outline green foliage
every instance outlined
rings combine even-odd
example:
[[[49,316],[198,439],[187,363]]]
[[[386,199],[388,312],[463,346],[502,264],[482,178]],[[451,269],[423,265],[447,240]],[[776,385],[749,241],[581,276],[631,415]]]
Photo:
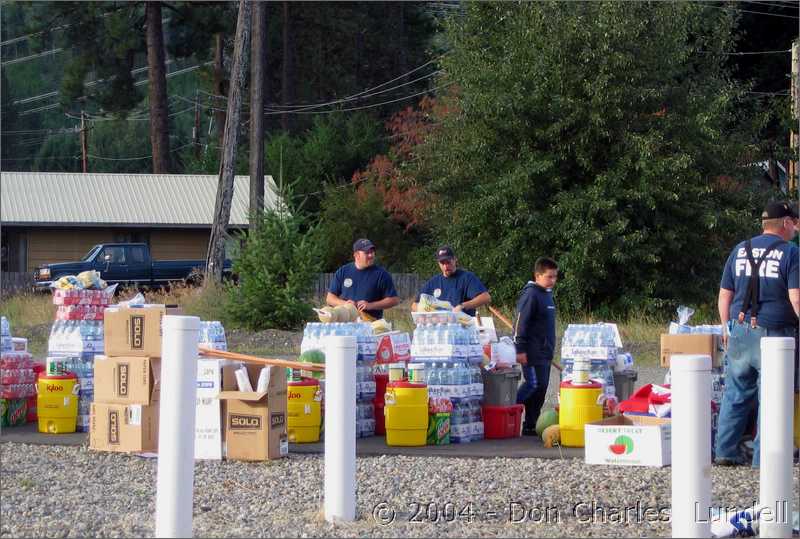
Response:
[[[769,193],[756,191],[757,186],[737,164],[756,135],[751,118],[737,117],[737,100],[744,89],[732,82],[724,66],[733,42],[733,14],[695,3],[627,2],[471,3],[464,17],[450,21],[451,53],[443,59],[443,68],[459,90],[452,100],[459,112],[444,118],[442,128],[425,149],[420,175],[436,199],[435,220],[439,236],[453,242],[462,264],[479,274],[500,304],[513,302],[539,256],[550,255],[560,263],[562,280],[556,290],[558,304],[567,312],[588,311],[606,315],[657,310],[683,302],[707,302],[716,292],[722,264],[734,241],[755,230],[754,216]]]
[[[352,245],[357,238],[368,238],[376,245],[377,262],[389,271],[398,272],[407,271],[413,258],[408,255],[423,242],[413,235],[406,234],[402,226],[393,221],[383,206],[383,199],[371,183],[363,183],[358,191],[349,186],[327,187],[322,204],[318,233],[321,240],[323,265],[327,271],[334,271],[341,265],[352,261]]]
[[[266,142],[265,157],[266,172],[277,179],[281,177],[295,186],[297,198],[305,201],[304,209],[314,215],[319,211],[323,188],[327,182],[341,184],[349,180],[355,171],[366,165],[370,158],[384,149],[383,130],[379,121],[366,113],[355,113],[349,116],[339,115],[325,115],[316,117],[310,129],[301,135],[293,136],[284,132],[270,136]]]
[[[244,240],[244,246],[239,256],[234,262],[234,271],[238,276],[238,284],[230,286],[227,311],[234,321],[250,329],[280,328],[285,329],[295,329],[311,317],[312,311],[308,301],[319,270],[319,256],[313,228],[307,232],[304,217],[298,214],[284,214],[271,211],[264,213],[256,230],[249,233]]]

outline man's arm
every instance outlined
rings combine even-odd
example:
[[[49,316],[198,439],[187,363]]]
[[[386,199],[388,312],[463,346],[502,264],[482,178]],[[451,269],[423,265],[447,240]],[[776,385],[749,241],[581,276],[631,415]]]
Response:
[[[514,322],[514,341],[516,349],[517,362],[523,365],[527,365],[527,330],[530,323],[530,318],[533,305],[532,298],[532,294],[523,291],[523,295],[520,299],[517,306],[517,316]]]
[[[454,311],[460,311],[466,309],[476,309],[483,305],[490,303],[491,297],[488,292],[483,292],[472,299],[464,302],[454,308]]]
[[[335,294],[329,291],[326,296],[326,303],[331,306],[334,307],[341,305],[344,305],[349,303],[354,304],[356,303],[351,300],[344,300],[340,298]]]
[[[789,298],[796,316],[800,317],[800,289],[789,289]]]
[[[367,310],[384,310],[389,309],[395,306],[400,303],[400,298],[396,296],[384,298],[378,301],[373,302],[359,301],[357,305],[360,311]]]
[[[720,288],[718,299],[718,309],[723,332],[722,339],[724,348],[727,348],[728,340],[728,327],[730,307],[735,293],[731,290],[724,288]],[[800,300],[800,294],[797,299]]]

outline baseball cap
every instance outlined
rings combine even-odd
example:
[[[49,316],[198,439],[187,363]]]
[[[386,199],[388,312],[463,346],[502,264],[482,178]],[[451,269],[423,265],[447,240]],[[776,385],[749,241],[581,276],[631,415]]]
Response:
[[[455,258],[454,252],[450,246],[445,245],[436,250],[436,260],[440,262],[446,260],[450,259]]]
[[[360,238],[353,245],[353,252],[362,251],[366,252],[375,249],[375,245],[368,239],[364,238]]]
[[[767,204],[761,216],[762,219],[777,219],[785,217],[797,218],[798,216],[796,209],[786,201],[772,201]]]

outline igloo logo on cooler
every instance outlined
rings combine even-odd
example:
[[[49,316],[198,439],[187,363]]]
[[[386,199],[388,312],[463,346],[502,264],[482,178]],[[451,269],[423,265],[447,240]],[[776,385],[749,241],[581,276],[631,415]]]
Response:
[[[59,393],[64,391],[64,387],[60,384],[46,384],[46,391],[49,393]]]

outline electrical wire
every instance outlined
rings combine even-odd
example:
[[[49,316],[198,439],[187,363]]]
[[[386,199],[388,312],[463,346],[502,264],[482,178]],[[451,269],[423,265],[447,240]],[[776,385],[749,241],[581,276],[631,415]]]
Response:
[[[706,5],[706,7],[725,10],[728,11],[735,11],[743,13],[756,14],[760,15],[776,17],[785,18],[796,19],[800,18],[800,17],[791,15],[780,14],[774,13],[769,13],[758,11],[748,10],[737,8],[728,7],[722,6],[718,6]]]
[[[87,153],[87,157],[92,159],[110,161],[130,161],[148,159],[153,158],[152,154],[150,155],[139,157],[115,158],[99,156]],[[192,141],[188,143],[183,145],[172,149],[168,152],[171,153],[181,150],[194,144]]]

